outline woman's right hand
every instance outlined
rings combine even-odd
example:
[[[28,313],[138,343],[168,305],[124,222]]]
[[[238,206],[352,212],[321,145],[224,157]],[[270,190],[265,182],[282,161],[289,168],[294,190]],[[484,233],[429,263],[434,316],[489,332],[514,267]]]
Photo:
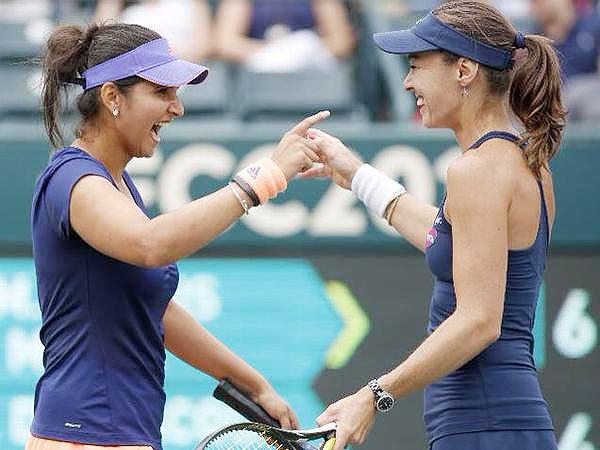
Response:
[[[356,172],[363,163],[358,156],[349,149],[338,139],[320,130],[314,129],[310,129],[307,135],[318,147],[317,153],[323,166],[311,168],[300,175],[303,177],[326,177],[330,178],[338,185],[346,189],[351,189],[352,180]]]
[[[318,148],[316,143],[307,138],[307,133],[310,128],[319,122],[329,117],[330,111],[320,111],[320,112],[306,118],[282,136],[277,148],[271,156],[271,158],[280,168],[288,181],[296,176],[299,172],[303,172],[309,169],[313,166],[313,162],[319,161],[319,157],[317,153]]]

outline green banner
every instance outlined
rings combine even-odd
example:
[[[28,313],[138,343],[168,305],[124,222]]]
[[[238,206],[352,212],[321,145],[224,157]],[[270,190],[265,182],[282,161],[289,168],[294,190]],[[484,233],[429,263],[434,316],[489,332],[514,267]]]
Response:
[[[225,185],[233,173],[250,162],[272,151],[282,133],[289,124],[279,126],[220,122],[213,124],[183,120],[163,132],[162,141],[153,158],[132,161],[128,167],[152,214],[169,211]],[[286,192],[270,203],[252,211],[212,244],[214,248],[262,247],[276,245],[288,248],[299,247],[317,249],[325,247],[361,248],[370,247],[402,249],[408,247],[384,221],[369,214],[353,195],[323,180],[294,180]],[[459,151],[451,134],[443,131],[412,129],[408,126],[371,125],[351,128],[342,124],[323,126],[341,138],[371,164],[404,183],[409,191],[424,201],[436,204],[443,195],[446,167]],[[552,242],[555,247],[600,247],[600,203],[596,197],[600,192],[600,178],[597,174],[600,164],[600,134],[588,129],[575,129],[568,132],[561,151],[552,161],[557,210]],[[30,249],[29,217],[32,191],[36,176],[43,168],[48,157],[48,148],[41,128],[34,124],[0,123],[0,171],[5,187],[0,193],[5,218],[0,224],[0,250]]]

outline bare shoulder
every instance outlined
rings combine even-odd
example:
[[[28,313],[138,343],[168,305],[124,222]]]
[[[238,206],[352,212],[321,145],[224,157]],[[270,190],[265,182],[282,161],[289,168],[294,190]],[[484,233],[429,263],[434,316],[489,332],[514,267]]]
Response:
[[[497,142],[489,141],[477,149],[466,152],[450,164],[447,174],[447,186],[449,214],[460,209],[471,208],[481,210],[496,207],[507,209],[509,205],[515,179],[514,168],[517,153],[509,147],[513,143],[501,141]]]
[[[481,193],[489,189],[497,191],[502,190],[509,191],[514,178],[514,170],[515,164],[521,163],[517,145],[504,141],[493,140],[485,143],[478,148],[464,153],[450,164],[447,175],[448,181],[448,189],[476,188],[476,192]]]

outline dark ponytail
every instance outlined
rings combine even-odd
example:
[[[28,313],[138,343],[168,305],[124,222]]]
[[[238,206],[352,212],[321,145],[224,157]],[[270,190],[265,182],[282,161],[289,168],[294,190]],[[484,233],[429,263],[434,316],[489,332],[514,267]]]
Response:
[[[518,56],[520,51],[528,54],[522,58],[513,58],[513,67],[505,70],[498,70],[485,66],[479,66],[486,77],[490,93],[499,96],[505,96],[508,90],[510,107],[525,129],[520,143],[529,168],[539,178],[543,167],[547,167],[548,161],[557,153],[565,124],[566,114],[561,102],[561,86],[559,61],[549,39],[536,35],[526,35],[524,41],[526,49],[516,49],[517,29],[495,8],[483,2],[475,0],[454,0],[441,4],[433,12],[439,19],[475,39],[489,45],[511,51]],[[450,63],[459,58],[455,55],[444,52],[445,60]]]
[[[536,35],[526,35],[525,40],[527,55],[516,68],[509,91],[509,102],[512,110],[522,123],[525,129],[523,137],[524,152],[529,168],[540,178],[542,168],[547,168],[548,161],[558,152],[566,120],[566,112],[562,105],[561,94],[560,64],[556,53],[549,39]]]
[[[43,120],[51,144],[55,147],[61,145],[63,137],[58,122],[58,116],[62,106],[62,96],[66,94],[66,89],[69,83],[73,82],[85,68],[87,64],[87,53],[97,27],[92,25],[86,32],[78,26],[64,25],[56,28],[48,39],[42,61],[43,76],[42,93]]]
[[[77,83],[82,73],[89,68],[150,41],[161,37],[158,33],[138,25],[116,23],[105,25],[92,24],[86,29],[72,25],[57,26],[48,39],[42,59],[43,78],[42,94],[43,121],[52,147],[62,146],[63,137],[59,124],[59,115],[63,108],[69,84]],[[81,122],[78,127],[79,134],[90,120],[94,118],[99,110],[99,94],[100,86],[82,92],[77,99],[77,108],[81,116]],[[135,76],[114,82],[124,93],[132,85],[141,80]]]

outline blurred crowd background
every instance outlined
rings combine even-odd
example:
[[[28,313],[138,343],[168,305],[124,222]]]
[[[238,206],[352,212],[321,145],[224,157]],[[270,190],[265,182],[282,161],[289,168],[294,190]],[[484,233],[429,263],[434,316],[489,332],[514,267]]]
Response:
[[[85,23],[92,20],[138,23],[156,30],[169,40],[175,52],[186,59],[204,63],[212,69],[209,84],[202,88],[183,93],[187,114],[219,115],[244,120],[272,119],[325,107],[332,109],[336,116],[358,121],[419,121],[414,112],[414,99],[403,92],[401,83],[405,60],[399,56],[392,60],[376,52],[370,38],[371,32],[407,27],[439,2],[430,0],[71,0],[0,0],[0,115],[37,114],[35,67],[20,63],[38,55],[44,38],[56,23]],[[519,30],[542,34],[553,39],[561,56],[566,101],[572,121],[593,121],[600,118],[600,76],[597,71],[600,52],[600,22],[596,0],[497,0],[491,2],[511,18]]]

